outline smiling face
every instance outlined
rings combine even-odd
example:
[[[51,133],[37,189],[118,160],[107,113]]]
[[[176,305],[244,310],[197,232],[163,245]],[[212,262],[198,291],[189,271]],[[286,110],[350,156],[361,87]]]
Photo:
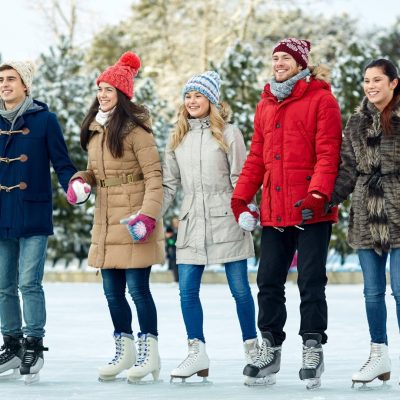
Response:
[[[192,118],[204,118],[209,114],[210,110],[210,102],[207,97],[196,91],[192,91],[185,94],[184,105],[187,111]]]
[[[116,88],[105,82],[100,82],[98,88],[97,94],[97,98],[99,102],[100,108],[103,112],[107,112],[111,110],[117,105],[118,101],[117,92]]]
[[[395,87],[398,85],[398,78],[391,81],[384,71],[381,67],[373,67],[366,70],[364,76],[364,82],[363,84],[364,92],[370,102],[374,104],[378,109],[378,110],[383,111],[388,104],[389,104],[393,97]]]
[[[272,66],[274,77],[277,82],[283,82],[291,78],[299,73],[302,69],[302,68],[291,55],[285,52],[275,52],[272,57]]]
[[[9,110],[13,109],[25,99],[27,93],[27,89],[20,76],[15,69],[10,68],[0,71],[0,98],[4,101],[6,109]]]

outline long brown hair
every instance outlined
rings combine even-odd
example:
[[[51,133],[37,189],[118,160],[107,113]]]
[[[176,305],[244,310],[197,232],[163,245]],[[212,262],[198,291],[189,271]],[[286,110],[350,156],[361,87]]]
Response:
[[[388,136],[393,134],[392,115],[393,110],[395,109],[400,102],[400,80],[397,69],[393,62],[387,59],[376,59],[367,64],[364,69],[364,74],[367,69],[375,67],[381,68],[384,74],[388,77],[390,82],[396,79],[399,81],[396,87],[395,87],[392,99],[381,113],[381,122],[384,133],[384,135]]]
[[[149,123],[150,119],[150,115],[148,110],[143,106],[133,102],[124,94],[120,90],[116,89],[117,93],[117,104],[110,117],[107,127],[108,132],[107,139],[107,146],[114,158],[121,158],[123,154],[123,138],[129,133],[128,124],[132,124],[134,126],[139,126],[149,133],[153,133]],[[99,102],[96,96],[82,124],[80,138],[82,148],[87,152],[87,147],[91,138],[91,134],[89,127],[96,116],[99,109]]]
[[[230,151],[223,139],[223,131],[226,123],[229,122],[231,114],[231,109],[227,103],[224,102],[217,105],[210,103],[210,111],[209,115],[210,123],[210,129],[214,138],[225,152]],[[172,132],[171,145],[171,149],[175,150],[181,142],[189,130],[189,125],[188,120],[190,116],[183,103],[179,108],[177,122],[174,131]]]

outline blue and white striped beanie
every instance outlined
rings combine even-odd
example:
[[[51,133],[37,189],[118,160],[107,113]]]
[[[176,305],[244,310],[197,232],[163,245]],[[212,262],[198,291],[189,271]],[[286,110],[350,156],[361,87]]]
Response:
[[[196,91],[202,94],[209,99],[212,104],[217,104],[219,99],[220,93],[220,87],[221,81],[220,77],[217,72],[213,71],[207,71],[202,74],[194,76],[188,80],[183,89],[183,97],[187,93],[192,91]]]

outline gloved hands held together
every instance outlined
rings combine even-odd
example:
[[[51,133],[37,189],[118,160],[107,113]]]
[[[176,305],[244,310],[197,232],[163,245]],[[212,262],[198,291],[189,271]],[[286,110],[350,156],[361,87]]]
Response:
[[[67,193],[67,201],[72,205],[81,204],[87,201],[90,196],[91,192],[91,186],[87,183],[81,178],[77,178],[69,182]]]
[[[255,228],[259,220],[259,215],[258,208],[253,204],[249,204],[247,205],[245,201],[237,198],[231,198],[231,207],[236,220],[242,229],[248,231],[253,231]]]

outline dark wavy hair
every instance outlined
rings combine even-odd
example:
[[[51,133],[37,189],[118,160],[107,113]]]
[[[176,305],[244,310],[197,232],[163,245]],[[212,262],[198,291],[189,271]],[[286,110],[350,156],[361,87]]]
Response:
[[[399,81],[396,87],[395,86],[393,97],[389,103],[381,113],[381,122],[383,129],[385,135],[390,135],[393,133],[392,116],[392,111],[396,108],[400,101],[400,80],[397,69],[394,63],[387,59],[377,59],[370,62],[366,65],[364,69],[364,74],[367,69],[376,67],[381,68],[384,74],[388,77],[390,82],[396,79]]]
[[[120,90],[116,89],[117,93],[117,105],[111,116],[107,126],[108,133],[107,138],[107,145],[113,157],[118,158],[122,157],[123,153],[123,139],[129,132],[127,125],[139,126],[149,133],[153,133],[149,123],[150,119],[150,112],[143,106],[133,102],[124,94]],[[99,108],[99,102],[96,96],[88,112],[83,121],[81,128],[80,140],[83,150],[87,151],[88,144],[91,138],[91,133],[89,129],[90,124],[94,120]]]

